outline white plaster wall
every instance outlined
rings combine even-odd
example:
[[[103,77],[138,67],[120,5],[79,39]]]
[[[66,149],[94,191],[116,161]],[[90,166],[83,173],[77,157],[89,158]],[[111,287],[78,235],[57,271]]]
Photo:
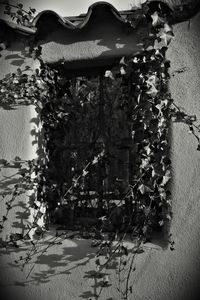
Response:
[[[173,171],[172,189],[173,193],[173,218],[171,224],[171,230],[175,244],[175,251],[171,251],[160,244],[155,245],[155,249],[148,250],[138,256],[136,263],[136,271],[132,274],[133,288],[133,293],[129,299],[142,300],[184,300],[199,299],[198,294],[200,287],[200,260],[199,256],[200,246],[200,183],[200,153],[196,149],[197,145],[195,140],[187,131],[187,126],[177,123],[172,125],[172,146],[171,150]],[[66,240],[63,244],[50,249],[37,259],[30,276],[26,279],[28,272],[33,267],[31,263],[21,272],[13,263],[14,259],[25,252],[13,251],[2,249],[0,259],[1,264],[0,281],[2,299],[17,300],[57,300],[98,299],[92,296],[94,289],[94,280],[86,277],[84,273],[93,270],[95,249],[90,247],[90,241],[84,240]],[[199,34],[200,14],[191,21],[189,30],[187,21],[174,27],[175,38],[168,51],[168,56],[171,61],[171,72],[185,66],[186,71],[172,77],[170,83],[171,92],[176,103],[185,108],[188,113],[195,114],[200,120],[200,103],[199,99],[200,89],[200,38]],[[1,156],[9,159],[17,155],[28,158],[33,154],[29,133],[30,129],[30,108],[21,108],[14,111],[0,111],[0,133],[1,143],[0,148]],[[111,269],[107,271],[113,273],[114,286],[103,289],[100,299],[107,300],[121,300],[116,289],[116,276]],[[7,72],[10,67],[8,63],[1,68],[1,73]],[[50,239],[53,232],[49,232],[46,239]],[[43,249],[44,244],[37,247]],[[15,218],[14,214],[11,219]]]

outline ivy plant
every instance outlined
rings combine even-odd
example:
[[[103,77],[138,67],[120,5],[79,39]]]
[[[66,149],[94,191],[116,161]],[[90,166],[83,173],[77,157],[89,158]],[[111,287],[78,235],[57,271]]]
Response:
[[[130,276],[135,269],[135,256],[143,251],[145,244],[151,237],[152,230],[162,227],[172,219],[171,204],[172,200],[168,184],[171,177],[171,170],[170,150],[168,135],[171,120],[184,122],[197,141],[197,150],[200,150],[200,143],[199,136],[200,128],[196,123],[196,117],[187,115],[174,102],[168,88],[170,63],[166,58],[166,52],[171,40],[174,36],[172,27],[168,23],[162,10],[156,11],[149,17],[148,12],[148,7],[144,4],[141,10],[136,11],[138,16],[127,20],[134,28],[139,19],[146,24],[148,31],[148,37],[143,41],[144,49],[138,54],[134,54],[130,57],[123,57],[113,69],[108,70],[103,74],[104,82],[103,90],[111,99],[114,94],[118,99],[118,109],[124,116],[131,129],[131,142],[134,147],[136,155],[134,164],[135,170],[126,190],[122,198],[117,201],[102,201],[97,220],[94,226],[85,226],[78,234],[93,239],[92,246],[98,248],[96,258],[96,269],[93,276],[98,278],[103,286],[109,286],[109,279],[103,275],[104,270],[119,256],[118,268],[119,290],[122,299],[128,299],[132,291]],[[91,133],[86,130],[87,122],[91,123],[95,116],[99,95],[96,91],[96,82],[90,78],[84,78],[78,93],[74,98],[73,91],[73,80],[64,78],[58,70],[47,65],[42,59],[42,47],[33,47],[26,48],[27,53],[40,63],[40,67],[31,73],[28,66],[23,70],[19,68],[15,73],[6,75],[0,82],[0,103],[3,108],[21,105],[34,105],[40,119],[43,141],[43,153],[36,159],[26,161],[18,157],[10,161],[0,159],[0,169],[14,167],[18,169],[17,173],[21,179],[14,187],[12,191],[6,191],[2,193],[7,210],[0,224],[1,232],[9,218],[9,214],[15,204],[16,197],[30,190],[35,190],[35,197],[31,204],[34,217],[33,221],[23,234],[11,234],[7,240],[1,240],[1,247],[10,245],[16,247],[23,241],[31,240],[33,248],[37,249],[34,234],[44,235],[49,226],[49,222],[56,219],[63,206],[68,208],[67,212],[72,215],[77,208],[86,205],[80,198],[89,178],[93,176],[96,171],[104,168],[109,161],[109,154],[107,148],[108,139],[104,136],[99,139],[98,128],[94,128],[92,144],[97,145],[97,141],[101,140],[100,146],[83,150],[84,155],[77,153],[72,149],[70,155],[73,167],[71,171],[71,180],[66,174],[66,156],[62,156],[60,161],[55,151],[67,146],[63,143],[68,126],[83,126],[82,135],[78,138],[85,140]],[[31,21],[35,12],[32,8],[25,10],[22,4],[13,5],[5,3],[5,13],[19,24],[31,27]],[[15,262],[24,265],[38,253],[31,250],[25,257],[21,257]],[[55,238],[49,247],[54,245],[69,237],[68,230],[63,234],[56,234]],[[107,131],[111,132],[115,128],[118,134],[116,123],[108,120],[104,115]],[[128,249],[125,242],[128,233],[135,244],[132,249]],[[84,111],[88,112],[92,107],[94,115],[90,119],[87,114],[82,118]],[[174,250],[174,242],[169,235],[170,250]],[[104,231],[110,231],[106,239]],[[77,157],[81,160],[76,167]],[[109,109],[110,102],[104,104]],[[83,215],[87,210],[82,210]]]

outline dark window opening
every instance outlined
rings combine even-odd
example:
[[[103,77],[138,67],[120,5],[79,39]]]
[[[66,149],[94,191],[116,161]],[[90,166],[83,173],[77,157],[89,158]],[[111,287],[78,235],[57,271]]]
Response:
[[[126,200],[126,195],[134,178],[135,162],[135,148],[132,137],[131,102],[128,96],[128,83],[122,85],[122,78],[115,80],[100,74],[99,76],[81,76],[69,79],[63,79],[62,84],[66,86],[66,92],[56,104],[57,105],[50,108],[55,111],[51,114],[52,119],[54,114],[60,117],[55,126],[48,133],[47,151],[49,159],[48,166],[48,179],[52,187],[46,194],[51,214],[52,221],[58,223],[69,223],[72,225],[80,223],[80,218],[89,216],[97,219],[107,214],[112,207],[121,201],[122,206]],[[122,89],[127,89],[127,97],[122,97]]]

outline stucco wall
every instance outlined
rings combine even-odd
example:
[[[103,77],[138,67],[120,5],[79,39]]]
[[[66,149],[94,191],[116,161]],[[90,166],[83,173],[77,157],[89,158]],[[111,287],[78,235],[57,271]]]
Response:
[[[173,172],[172,188],[173,202],[173,217],[170,230],[172,232],[175,243],[175,250],[171,251],[161,243],[162,239],[154,240],[153,248],[138,256],[136,263],[136,271],[132,274],[133,288],[133,293],[129,299],[176,300],[185,300],[198,299],[200,276],[200,261],[199,257],[200,245],[200,190],[199,186],[200,174],[200,153],[196,149],[196,141],[188,132],[187,126],[176,122],[172,127],[171,153]],[[20,300],[28,299],[33,300],[96,299],[92,296],[96,289],[94,280],[86,272],[93,270],[95,249],[90,247],[90,241],[84,240],[65,240],[63,244],[49,249],[38,258],[30,276],[26,280],[26,277],[33,265],[28,265],[22,272],[12,262],[27,250],[21,252],[17,249],[13,251],[2,249],[1,262],[0,282],[3,299]],[[171,73],[184,67],[186,72],[178,73],[171,77],[170,88],[175,102],[186,109],[188,113],[195,114],[200,120],[200,103],[199,99],[200,89],[200,37],[199,33],[200,15],[191,20],[190,29],[187,22],[174,26],[175,38],[172,42],[168,51],[168,56],[171,61]],[[1,156],[9,159],[17,155],[23,157],[28,158],[32,156],[34,152],[32,148],[30,134],[31,127],[30,120],[32,112],[29,108],[24,107],[13,111],[4,111],[0,108],[0,135],[1,143],[0,148]],[[115,272],[111,269],[107,273],[113,273],[114,286],[103,289],[100,299],[110,299],[121,300],[116,290],[117,280]],[[9,59],[1,64],[1,74],[9,72],[10,66]],[[16,211],[11,217],[12,223],[16,216]],[[46,238],[50,240],[52,236],[50,231]],[[45,244],[38,245],[42,250]]]

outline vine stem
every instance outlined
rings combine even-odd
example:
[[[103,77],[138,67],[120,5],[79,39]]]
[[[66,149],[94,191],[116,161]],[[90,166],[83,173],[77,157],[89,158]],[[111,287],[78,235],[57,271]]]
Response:
[[[75,183],[78,183],[79,179],[83,176],[83,172],[86,171],[91,164],[91,162],[89,162],[85,167],[83,170],[81,175],[79,175],[75,181]],[[73,188],[73,186],[74,188],[73,183],[70,188],[66,191],[63,197],[64,198]]]
[[[128,298],[129,284],[131,272],[133,269],[133,265],[134,261],[137,251],[140,247],[142,243],[142,239],[141,238],[138,242],[138,243],[135,250],[134,249],[134,253],[133,253],[130,265],[127,276],[126,283],[125,292],[125,296],[124,300],[128,300]]]
[[[75,179],[75,181],[76,185],[80,179],[81,178],[85,176],[84,173],[85,172],[86,172],[89,167],[93,164],[94,158],[92,160],[87,163],[87,164],[83,169],[81,174]],[[63,197],[64,199],[65,197],[73,188],[74,186],[73,183],[65,193]],[[97,156],[97,159],[100,159],[99,155],[101,156],[101,153]],[[97,161],[98,163],[98,160]]]
[[[19,172],[17,172],[9,176],[4,176],[3,174],[3,178],[4,179],[0,180],[0,184],[1,183],[9,179],[14,177],[15,176],[19,174]]]
[[[185,122],[188,126],[190,131],[195,138],[196,138],[199,144],[200,140],[200,136],[197,135],[194,131],[195,130],[191,130],[190,127],[191,126],[195,128],[198,132],[200,132],[200,128],[196,125],[194,124],[194,120],[191,120],[191,123]],[[172,105],[177,109],[180,114],[181,112],[181,110],[173,101]],[[186,115],[184,116],[190,117],[187,113],[183,113]]]
[[[38,258],[39,258],[51,247],[56,245],[56,242],[58,239],[59,238],[63,235],[62,234],[59,236],[55,237],[53,241],[47,245],[47,247],[42,250]],[[33,264],[26,277],[26,279],[28,279],[34,268],[36,263],[33,263]],[[36,253],[39,253],[34,251],[32,255],[32,256],[38,254]],[[63,241],[65,239],[64,237]]]

